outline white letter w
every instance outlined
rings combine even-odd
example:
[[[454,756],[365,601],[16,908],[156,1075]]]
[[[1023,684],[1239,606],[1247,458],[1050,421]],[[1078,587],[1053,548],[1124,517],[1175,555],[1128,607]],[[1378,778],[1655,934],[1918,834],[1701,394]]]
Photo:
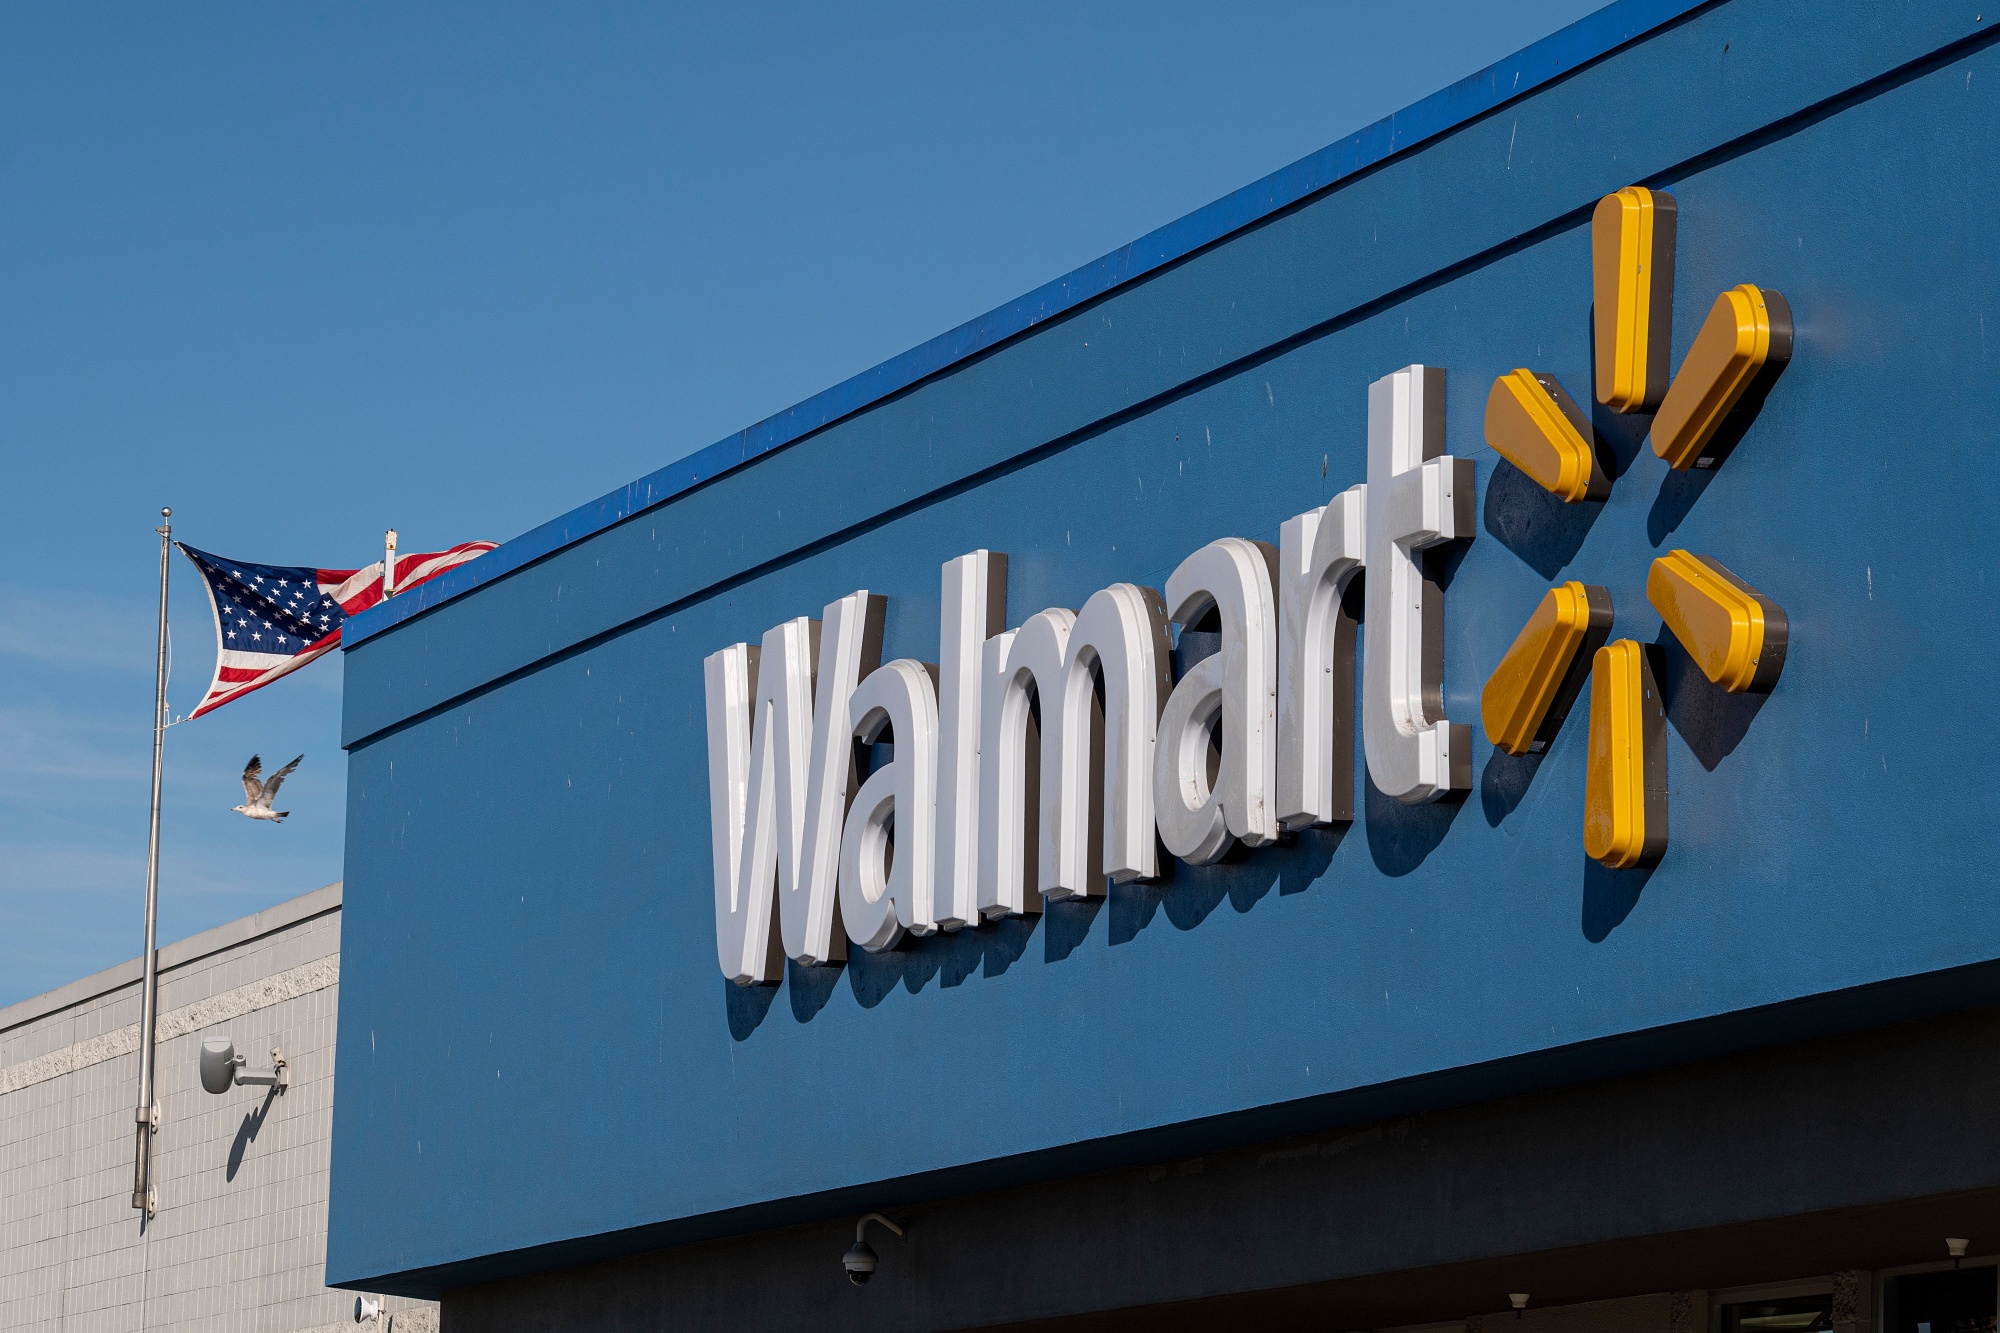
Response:
[[[718,960],[723,974],[739,985],[782,980],[785,954],[812,965],[845,957],[845,936],[838,919],[837,879],[840,832],[854,788],[848,704],[859,679],[878,664],[884,598],[861,591],[827,606],[825,624],[802,617],[775,627],[764,635],[761,651],[739,643],[706,658],[705,670]]]

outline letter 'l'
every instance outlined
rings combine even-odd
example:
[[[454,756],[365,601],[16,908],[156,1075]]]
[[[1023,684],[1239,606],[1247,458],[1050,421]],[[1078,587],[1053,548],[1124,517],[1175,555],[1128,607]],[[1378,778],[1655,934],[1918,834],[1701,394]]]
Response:
[[[1414,364],[1375,381],[1369,388],[1364,694],[1364,741],[1368,773],[1379,791],[1408,804],[1422,803],[1470,786],[1470,727],[1447,721],[1442,699],[1443,592],[1421,567],[1421,550],[1474,535],[1474,469],[1471,461],[1444,454],[1445,371]]]
[[[937,786],[936,871],[934,881],[933,924],[951,932],[980,921],[976,889],[979,860],[979,737],[982,712],[983,650],[986,640],[1005,631],[1007,555],[980,549],[946,562],[942,569],[938,703],[939,735]]]

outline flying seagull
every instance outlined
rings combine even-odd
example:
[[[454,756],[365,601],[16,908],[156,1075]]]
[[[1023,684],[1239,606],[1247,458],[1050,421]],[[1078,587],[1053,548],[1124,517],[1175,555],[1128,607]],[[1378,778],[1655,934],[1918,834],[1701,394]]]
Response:
[[[304,756],[296,757],[266,780],[261,780],[262,769],[260,756],[254,755],[243,770],[242,779],[246,799],[246,803],[231,808],[251,819],[282,822],[291,811],[272,811],[271,805],[282,783],[298,766]]]

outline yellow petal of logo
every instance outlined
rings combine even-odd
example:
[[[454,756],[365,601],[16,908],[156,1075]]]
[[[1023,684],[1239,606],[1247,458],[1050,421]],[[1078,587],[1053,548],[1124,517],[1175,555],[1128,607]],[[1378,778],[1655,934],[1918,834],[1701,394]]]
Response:
[[[1656,410],[1650,431],[1655,453],[1677,470],[1713,468],[1726,456],[1793,353],[1793,322],[1784,296],[1746,282],[1720,294],[1670,383],[1666,373],[1670,337],[1677,206],[1671,195],[1634,186],[1601,199],[1592,218],[1595,376],[1598,402],[1620,414]],[[1615,613],[1607,589],[1574,580],[1547,591],[1484,686],[1481,715],[1489,742],[1510,756],[1536,753],[1558,732],[1588,673],[1592,692],[1583,832],[1586,854],[1615,870],[1655,864],[1667,847],[1666,714],[1646,647],[1631,638],[1605,644]],[[1732,693],[1770,690],[1782,670],[1789,638],[1789,619],[1776,603],[1712,558],[1677,549],[1654,561],[1647,578],[1647,597],[1670,632],[1710,682]],[[1489,393],[1484,431],[1489,444],[1528,478],[1567,503],[1604,499],[1612,488],[1589,421],[1554,378],[1523,367],[1498,378]]]

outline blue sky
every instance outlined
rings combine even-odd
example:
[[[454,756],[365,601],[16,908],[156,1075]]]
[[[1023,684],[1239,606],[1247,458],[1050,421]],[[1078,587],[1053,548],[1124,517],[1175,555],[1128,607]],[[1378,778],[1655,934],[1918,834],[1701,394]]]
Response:
[[[404,551],[512,536],[1010,299],[1500,58],[1596,8],[1595,0],[1151,3],[817,6],[767,4],[11,6],[0,15],[0,512],[10,551],[0,588],[0,1006],[138,954],[142,935],[158,506],[189,544],[258,563],[355,567],[379,556],[383,528],[399,527]],[[167,735],[160,938],[164,942],[340,878],[345,764],[338,746],[341,667],[334,658]],[[173,711],[198,702],[213,663],[213,635],[198,581],[175,557]],[[236,776],[252,751],[274,766],[303,751],[283,827],[242,820]]]

